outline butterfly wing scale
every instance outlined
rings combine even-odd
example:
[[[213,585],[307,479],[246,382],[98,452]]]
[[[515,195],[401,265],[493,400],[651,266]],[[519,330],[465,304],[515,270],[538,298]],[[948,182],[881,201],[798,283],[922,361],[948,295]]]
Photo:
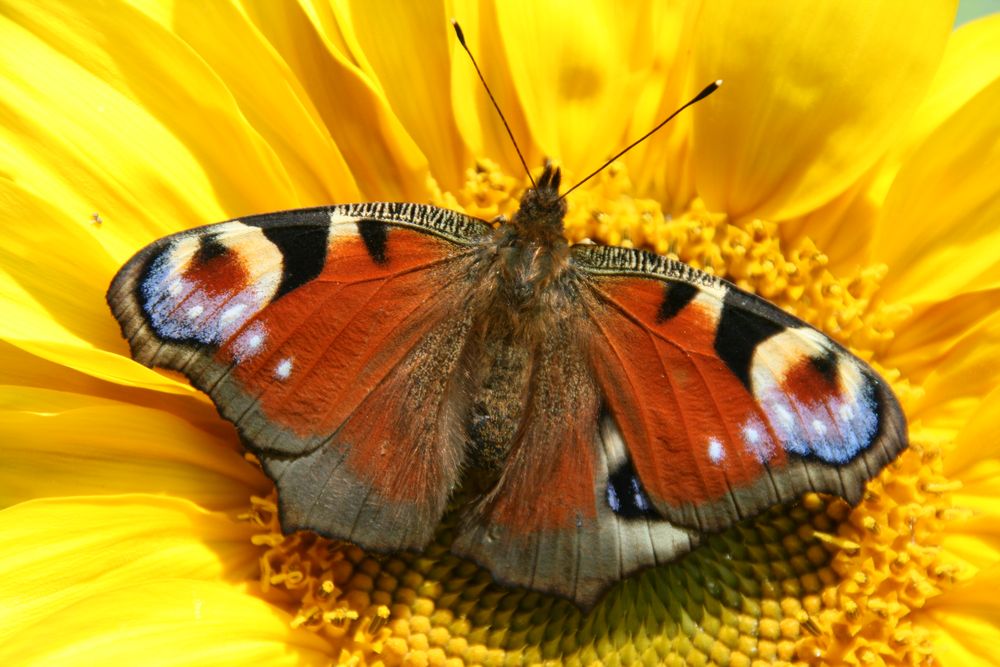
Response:
[[[109,290],[108,300],[138,361],[180,371],[211,396],[223,416],[235,423],[245,442],[277,484],[284,529],[308,528],[382,550],[422,547],[441,518],[460,468],[463,444],[455,397],[456,367],[472,314],[462,311],[468,279],[469,246],[489,229],[479,221],[429,206],[374,204],[311,209],[247,218],[169,236],[142,251],[123,268]]]

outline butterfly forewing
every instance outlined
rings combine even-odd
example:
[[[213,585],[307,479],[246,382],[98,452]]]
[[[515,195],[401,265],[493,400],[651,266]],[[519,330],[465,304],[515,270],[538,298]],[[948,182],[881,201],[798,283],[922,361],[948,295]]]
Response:
[[[454,410],[456,369],[473,314],[463,311],[471,277],[469,245],[490,231],[484,223],[441,209],[402,204],[379,204],[312,209],[247,218],[179,233],[151,245],[127,263],[110,287],[108,300],[138,361],[181,371],[211,396],[223,416],[235,423],[247,445],[278,485],[284,529],[308,528],[378,549],[420,548],[429,540],[458,477],[462,456],[460,415]]]
[[[866,482],[906,445],[905,423],[894,395],[872,369],[830,339],[771,304],[685,265],[640,251],[582,245],[574,249],[575,265],[585,277],[586,308],[596,333],[588,354],[610,412],[625,440],[637,478],[657,510],[673,522],[702,530],[718,530],[780,502],[792,501],[807,491],[831,492],[856,503]]]

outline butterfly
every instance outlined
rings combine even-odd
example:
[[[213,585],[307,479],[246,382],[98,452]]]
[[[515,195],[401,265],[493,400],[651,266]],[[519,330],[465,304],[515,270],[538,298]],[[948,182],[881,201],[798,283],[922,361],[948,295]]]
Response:
[[[564,237],[565,195],[718,87],[719,80],[560,196],[561,171],[550,163],[524,193],[514,217],[498,226],[448,209],[410,203],[349,204],[257,215],[181,232],[152,243],[129,260],[113,279],[106,298],[136,361],[180,371],[209,396],[277,486],[283,531],[309,530],[381,553],[423,549],[449,511],[460,514],[451,551],[487,567],[499,582],[564,596],[583,609],[592,608],[608,588],[639,570],[674,560],[697,546],[703,537],[810,491],[834,493],[856,504],[867,482],[907,446],[906,423],[896,397],[883,379],[835,341],[768,302],[688,265],[638,249],[570,243]],[[457,22],[452,27],[499,112]]]
[[[487,567],[500,582],[564,596],[587,610],[615,583],[644,568],[671,561],[694,548],[706,535],[812,491],[836,494],[856,504],[867,482],[907,445],[906,422],[891,388],[869,366],[822,333],[761,298],[680,262],[636,249],[567,242],[562,233],[566,204],[559,194],[560,170],[548,164],[512,219],[498,227],[457,212],[413,203],[350,204],[258,215],[184,231],[152,243],[123,265],[106,296],[137,361],[179,371],[210,397],[277,485],[283,530],[310,530],[378,552],[420,550],[428,544],[454,498],[462,497],[452,551]]]

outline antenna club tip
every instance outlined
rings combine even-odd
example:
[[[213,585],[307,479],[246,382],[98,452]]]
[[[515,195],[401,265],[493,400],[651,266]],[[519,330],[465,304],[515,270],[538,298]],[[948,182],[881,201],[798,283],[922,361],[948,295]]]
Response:
[[[711,83],[698,93],[685,107],[702,100],[712,94],[722,85],[722,79],[717,79]]]
[[[450,21],[456,33],[458,39],[463,46],[465,46],[465,40],[463,32],[456,18],[451,18]]]

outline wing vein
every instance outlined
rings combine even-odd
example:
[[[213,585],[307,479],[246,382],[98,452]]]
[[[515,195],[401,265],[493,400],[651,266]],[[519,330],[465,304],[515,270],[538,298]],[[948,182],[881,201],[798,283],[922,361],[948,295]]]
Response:
[[[605,292],[596,285],[591,282],[589,285],[593,291],[599,295],[600,299],[615,309],[619,311],[622,315],[653,336],[669,344],[690,358],[694,355],[707,358],[712,358],[712,355],[707,354],[694,350],[694,351],[684,348],[675,341],[663,335],[651,328],[639,317]]]

